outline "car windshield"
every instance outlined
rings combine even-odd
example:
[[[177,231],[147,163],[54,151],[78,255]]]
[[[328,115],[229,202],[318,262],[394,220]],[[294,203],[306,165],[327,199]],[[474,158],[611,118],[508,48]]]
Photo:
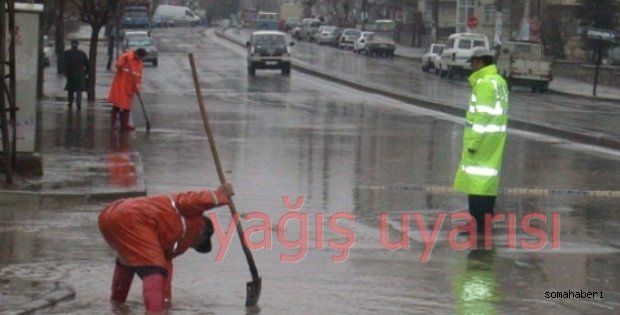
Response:
[[[254,37],[254,43],[258,45],[274,46],[281,45],[285,45],[286,41],[285,42],[285,37],[281,35],[259,35]]]
[[[147,17],[147,15],[146,11],[127,11],[124,13],[125,17],[130,17],[134,18],[141,17]]]
[[[375,34],[373,33],[362,33],[362,35],[363,37],[368,39],[373,38]]]
[[[155,44],[153,40],[149,38],[133,38],[129,40],[128,41],[128,46],[131,47],[142,47],[155,46]]]
[[[476,47],[485,47],[485,42],[482,40],[474,40],[473,46]]]
[[[329,32],[331,33],[336,31],[336,27],[334,26],[327,26],[323,28],[323,32]]]
[[[443,47],[444,46],[436,45],[432,47],[432,53],[440,53]]]

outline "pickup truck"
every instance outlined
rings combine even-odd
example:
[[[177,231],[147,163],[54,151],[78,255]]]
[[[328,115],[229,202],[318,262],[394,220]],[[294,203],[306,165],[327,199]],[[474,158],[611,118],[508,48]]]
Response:
[[[526,42],[512,42],[508,41],[503,43],[498,53],[497,64],[500,73],[507,80],[509,87],[516,85],[523,85],[530,86],[532,92],[544,93],[548,91],[549,84],[553,77],[551,61],[544,60],[542,45],[540,43]]]

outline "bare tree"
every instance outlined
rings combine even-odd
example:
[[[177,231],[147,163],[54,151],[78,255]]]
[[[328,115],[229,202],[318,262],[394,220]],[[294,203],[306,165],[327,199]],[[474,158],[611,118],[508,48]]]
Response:
[[[97,51],[100,30],[103,28],[114,15],[118,4],[122,0],[71,0],[79,12],[81,21],[88,23],[91,27],[89,58],[88,81],[87,90],[88,100],[95,100],[96,73]]]

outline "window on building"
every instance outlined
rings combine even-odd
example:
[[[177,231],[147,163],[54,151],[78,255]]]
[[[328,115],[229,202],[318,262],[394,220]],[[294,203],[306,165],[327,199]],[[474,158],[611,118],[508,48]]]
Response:
[[[469,16],[474,16],[475,6],[475,0],[457,0],[457,11],[456,32],[467,32],[466,22]]]
[[[488,4],[484,6],[484,12],[483,23],[486,24],[494,24],[495,20],[496,13],[496,9],[494,4]]]

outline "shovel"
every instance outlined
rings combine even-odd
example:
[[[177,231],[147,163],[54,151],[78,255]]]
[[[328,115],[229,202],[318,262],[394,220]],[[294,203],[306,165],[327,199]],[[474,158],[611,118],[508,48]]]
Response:
[[[242,226],[240,220],[237,220],[236,229],[241,242],[242,247],[247,260],[252,278],[252,281],[246,283],[246,307],[256,306],[260,297],[262,281],[260,277],[251,252],[246,243]],[[206,109],[202,95],[199,82],[193,55],[191,52],[188,56],[190,61],[193,79],[204,126],[208,139],[211,151],[216,167],[219,179],[222,184],[226,183],[226,181],[219,157],[212,130],[209,123]],[[229,208],[234,220],[239,217],[231,197],[229,207]]]
[[[136,94],[138,98],[146,123],[146,128],[147,134],[150,130],[150,122],[148,118],[142,98],[137,86],[135,78],[131,66],[128,61],[126,64],[127,64],[132,81],[132,83],[136,91]]]

